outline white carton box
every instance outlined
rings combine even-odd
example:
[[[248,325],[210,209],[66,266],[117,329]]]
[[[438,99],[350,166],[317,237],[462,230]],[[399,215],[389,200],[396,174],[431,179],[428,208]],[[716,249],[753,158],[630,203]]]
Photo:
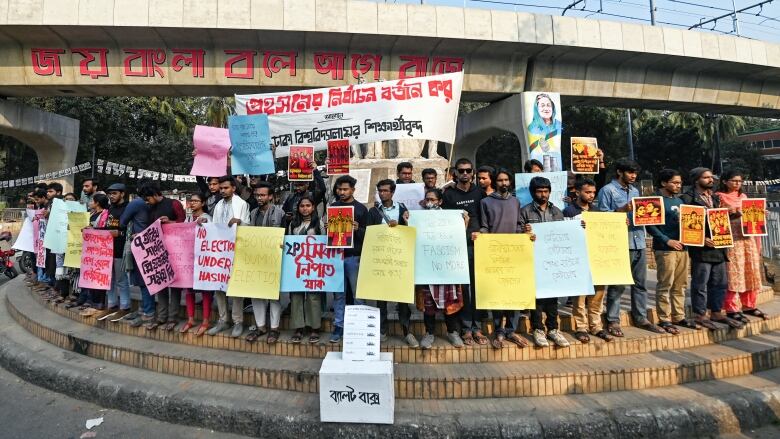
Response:
[[[319,386],[321,422],[336,422],[390,424],[394,423],[394,390],[393,353],[382,352],[378,361],[357,361],[343,360],[341,352],[329,352],[323,361],[319,374]]]

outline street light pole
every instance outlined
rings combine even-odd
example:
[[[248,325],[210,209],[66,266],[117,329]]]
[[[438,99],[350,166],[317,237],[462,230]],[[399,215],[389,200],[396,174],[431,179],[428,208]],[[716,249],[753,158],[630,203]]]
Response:
[[[627,121],[627,139],[629,150],[629,159],[634,160],[635,158],[633,140],[632,119],[630,109],[626,109]]]
[[[655,16],[655,11],[654,0],[649,0],[650,10],[650,17],[651,25],[654,26],[656,25]]]

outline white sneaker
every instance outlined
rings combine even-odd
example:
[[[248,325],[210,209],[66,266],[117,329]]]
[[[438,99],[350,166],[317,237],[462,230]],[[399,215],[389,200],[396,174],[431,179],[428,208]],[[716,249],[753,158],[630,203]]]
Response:
[[[430,334],[427,334],[421,339],[420,344],[421,348],[426,350],[431,348],[433,344],[435,339],[434,335]]]
[[[455,332],[449,332],[447,336],[451,344],[456,348],[461,348],[465,345],[464,344],[462,339],[457,331],[453,331]]]
[[[545,332],[537,329],[533,331],[533,337],[535,345],[539,347],[548,347],[549,345]]]
[[[556,329],[548,331],[547,336],[552,341],[559,347],[569,347],[570,345],[569,341]]]
[[[404,337],[404,341],[412,348],[417,348],[420,346],[415,336],[410,332]]]

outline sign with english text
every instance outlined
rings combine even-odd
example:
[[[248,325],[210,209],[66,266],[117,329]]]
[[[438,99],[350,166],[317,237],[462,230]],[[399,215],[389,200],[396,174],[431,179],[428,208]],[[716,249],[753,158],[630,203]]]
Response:
[[[415,274],[415,284],[470,284],[467,248],[466,231],[462,212],[454,210],[418,210],[410,213],[409,226],[416,228]]]
[[[193,273],[193,286],[194,290],[215,291],[226,291],[233,263],[236,237],[236,227],[213,223],[198,224],[194,244],[194,251],[195,261]]]

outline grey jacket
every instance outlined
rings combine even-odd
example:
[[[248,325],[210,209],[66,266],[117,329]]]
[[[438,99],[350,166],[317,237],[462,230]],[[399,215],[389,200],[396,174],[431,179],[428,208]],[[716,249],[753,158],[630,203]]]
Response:
[[[260,215],[260,207],[253,209],[250,213],[250,225],[254,226],[271,227],[282,227],[284,224],[284,216],[285,214],[281,207],[272,204],[269,209],[264,215]]]
[[[531,202],[521,208],[521,212],[520,214],[523,224],[529,224],[554,221],[560,221],[564,220],[564,216],[561,210],[549,202],[546,211],[541,211],[537,206],[535,202]]]

